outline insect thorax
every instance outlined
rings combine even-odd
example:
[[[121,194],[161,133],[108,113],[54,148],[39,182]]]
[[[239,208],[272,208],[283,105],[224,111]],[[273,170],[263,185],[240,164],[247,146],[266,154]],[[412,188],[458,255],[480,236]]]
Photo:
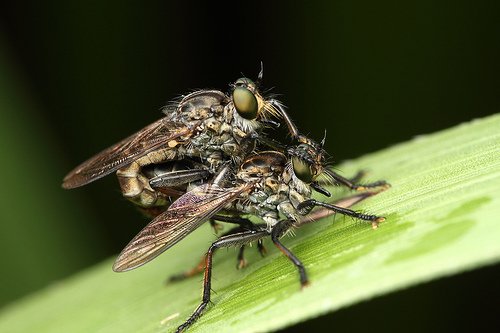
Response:
[[[207,93],[196,92],[185,97],[180,103],[178,107],[170,116],[170,120],[186,125],[192,129],[189,139],[181,146],[177,147],[179,158],[186,156],[200,158],[207,161],[214,170],[223,162],[229,160],[242,160],[253,148],[254,139],[250,139],[250,135],[259,130],[261,126],[259,122],[240,118],[234,108],[233,103],[229,101],[228,97],[217,91],[211,91]]]
[[[297,221],[299,214],[296,209],[299,204],[311,196],[311,191],[309,187],[296,178],[290,176],[287,160],[283,154],[269,151],[247,158],[240,168],[237,177],[240,181],[248,183],[255,183],[253,190],[246,196],[236,204],[236,208],[242,212],[258,216],[266,222],[270,228],[283,216]]]

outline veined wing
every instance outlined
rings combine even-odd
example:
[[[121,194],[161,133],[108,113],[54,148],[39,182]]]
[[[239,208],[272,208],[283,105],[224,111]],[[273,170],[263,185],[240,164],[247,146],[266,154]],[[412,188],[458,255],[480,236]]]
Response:
[[[231,188],[223,188],[210,184],[205,184],[197,187],[179,198],[164,212],[151,221],[146,227],[137,234],[123,250],[116,260],[113,266],[113,270],[118,272],[131,270],[150,261],[175,244],[201,225],[205,221],[214,215],[228,204],[234,200],[242,193],[250,189],[254,185],[251,183],[247,183],[240,186]]]
[[[82,186],[107,175],[130,163],[134,160],[147,154],[174,139],[189,133],[191,129],[185,125],[168,121],[162,118],[114,145],[102,151],[93,157],[79,165],[66,176],[63,181],[62,187],[68,189]]]

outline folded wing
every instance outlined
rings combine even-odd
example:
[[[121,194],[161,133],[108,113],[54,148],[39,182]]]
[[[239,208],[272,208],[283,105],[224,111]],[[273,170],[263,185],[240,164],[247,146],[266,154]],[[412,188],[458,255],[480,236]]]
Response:
[[[148,262],[178,242],[201,225],[205,221],[214,215],[234,200],[242,193],[250,189],[253,185],[249,183],[237,187],[227,188],[222,188],[216,185],[206,184],[199,186],[183,195],[178,199],[163,213],[158,216],[147,225],[143,230],[138,233],[119,255],[113,266],[113,270],[118,272],[131,270]]]
[[[62,187],[68,189],[82,186],[107,175],[115,171],[152,151],[165,145],[170,141],[188,134],[192,131],[185,125],[169,121],[164,117],[116,144],[102,151],[93,157],[79,165],[66,176],[63,181]]]

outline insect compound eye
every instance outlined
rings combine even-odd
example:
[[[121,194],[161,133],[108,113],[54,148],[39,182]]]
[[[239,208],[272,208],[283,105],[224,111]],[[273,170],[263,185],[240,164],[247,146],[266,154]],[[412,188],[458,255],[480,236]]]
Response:
[[[234,105],[238,113],[241,117],[245,119],[252,120],[257,118],[258,110],[258,103],[256,98],[254,94],[250,90],[243,86],[236,85],[234,89],[232,94],[233,100]]]
[[[306,183],[310,183],[312,182],[315,175],[312,170],[309,164],[301,159],[297,157],[292,157],[292,164],[295,175],[302,181]]]
[[[247,78],[243,77],[244,78],[239,78],[234,84],[235,87],[245,87],[253,89],[257,88],[256,87],[255,83],[251,80]]]

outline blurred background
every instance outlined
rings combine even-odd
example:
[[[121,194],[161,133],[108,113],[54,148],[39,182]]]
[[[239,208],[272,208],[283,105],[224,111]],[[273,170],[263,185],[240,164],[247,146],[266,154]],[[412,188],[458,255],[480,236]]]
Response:
[[[219,5],[213,2],[155,1],[125,4],[121,1],[47,1],[2,2],[0,6],[0,149],[2,156],[0,198],[0,258],[1,262],[0,307],[117,253],[146,222],[120,195],[115,177],[109,177],[78,190],[64,191],[59,187],[63,176],[76,165],[102,149],[161,117],[160,108],[170,100],[197,88],[214,88],[227,91],[229,83],[242,75],[256,79],[261,60],[264,64],[264,87],[279,96],[302,131],[319,140],[327,128],[327,150],[339,161],[356,157],[426,133],[437,131],[476,118],[500,111],[500,43],[499,2],[485,1],[436,2],[432,0],[359,2],[234,2],[229,5]],[[444,289],[438,282],[360,305],[306,324],[310,327],[332,321],[339,329],[368,312],[371,305],[407,313],[415,321],[432,312],[430,305],[441,304]],[[457,299],[480,301],[483,295],[499,294],[499,268],[494,267],[447,279],[451,294]],[[433,316],[434,323],[457,325],[456,317],[469,311],[465,301],[446,305],[450,316]],[[481,313],[485,316],[492,311],[485,307]]]

